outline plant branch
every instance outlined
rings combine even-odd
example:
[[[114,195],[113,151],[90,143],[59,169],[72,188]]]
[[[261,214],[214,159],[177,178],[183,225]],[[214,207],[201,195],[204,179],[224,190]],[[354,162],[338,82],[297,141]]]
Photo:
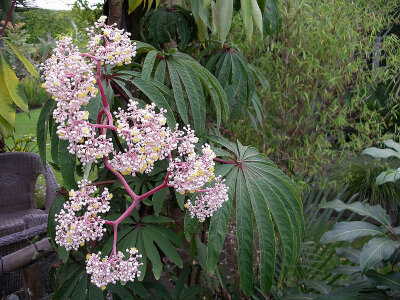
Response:
[[[10,9],[8,13],[4,24],[0,32],[0,37],[2,36],[5,31],[5,30],[7,27],[13,11],[14,9],[15,3],[16,5],[16,0],[13,0],[12,4],[11,5]]]

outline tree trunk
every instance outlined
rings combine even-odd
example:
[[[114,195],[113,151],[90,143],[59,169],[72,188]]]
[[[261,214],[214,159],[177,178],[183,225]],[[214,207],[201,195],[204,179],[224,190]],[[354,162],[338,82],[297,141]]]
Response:
[[[109,15],[108,20],[108,24],[111,25],[115,23],[117,24],[117,27],[121,29],[122,21],[122,1],[120,0],[109,0],[108,3],[109,10],[108,15]]]

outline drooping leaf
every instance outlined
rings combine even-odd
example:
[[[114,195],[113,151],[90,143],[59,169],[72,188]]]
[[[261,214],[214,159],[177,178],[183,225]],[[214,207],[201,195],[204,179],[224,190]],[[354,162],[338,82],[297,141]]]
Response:
[[[154,66],[154,65],[156,58],[158,52],[155,50],[151,50],[147,55],[144,61],[142,70],[141,77],[142,78],[145,80],[149,79]]]
[[[9,93],[14,103],[25,112],[28,112],[28,103],[24,92],[15,73],[12,68],[6,56],[2,54],[0,54],[1,75],[3,78]]]
[[[261,35],[261,39],[263,35],[263,19],[261,11],[259,6],[258,5],[257,0],[251,0],[252,12],[252,18],[255,25],[259,31]]]
[[[391,240],[385,237],[375,237],[365,244],[361,251],[360,258],[360,265],[362,272],[372,268],[379,262],[384,259],[389,259],[390,257],[396,249],[396,248],[400,246],[400,242]]]
[[[173,63],[168,63],[168,67],[172,88],[174,95],[174,97],[178,111],[184,123],[187,124],[189,123],[187,110],[183,92],[181,82],[178,74],[175,67]]]
[[[71,300],[81,300],[86,298],[87,286],[87,277],[88,277],[85,273],[80,279],[72,295]]]
[[[216,8],[217,18],[216,26],[218,37],[221,42],[221,43],[225,43],[226,39],[227,36],[231,27],[233,10],[233,0],[217,0],[216,4]]]
[[[348,204],[349,203],[345,203],[338,199],[337,199],[324,204],[320,207],[325,208],[332,208],[338,211],[341,211],[345,209],[348,209],[360,215],[370,217],[374,219],[380,223],[385,226],[390,226],[390,218],[387,214],[385,210],[379,205],[372,206],[366,203],[357,202]]]
[[[14,129],[15,123],[16,111],[15,106],[7,87],[3,77],[1,75],[0,78],[0,118],[1,116],[10,128]]]
[[[24,55],[21,54],[21,53],[10,41],[6,39],[1,39],[7,43],[7,44],[18,58],[24,65],[30,74],[36,78],[39,78],[39,74],[38,72],[35,68]]]
[[[112,292],[112,293],[117,295],[121,298],[120,299],[134,300],[135,299],[131,293],[129,289],[123,286],[119,283],[115,284],[111,284],[107,285],[107,290]]]
[[[253,33],[253,27],[252,8],[252,2],[249,0],[241,0],[241,10],[244,26],[245,31],[247,38],[248,41],[250,41],[252,37]]]
[[[352,243],[356,239],[360,237],[367,236],[384,234],[384,230],[370,223],[362,221],[353,221],[349,222],[342,222],[336,223],[332,229],[324,233],[320,241],[322,243],[330,243],[340,241],[346,241]]]

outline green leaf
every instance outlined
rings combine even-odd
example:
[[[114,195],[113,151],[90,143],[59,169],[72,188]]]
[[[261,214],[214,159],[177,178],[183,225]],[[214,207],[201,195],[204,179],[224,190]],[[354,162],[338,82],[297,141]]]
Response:
[[[22,55],[19,51],[10,41],[6,39],[1,39],[7,43],[7,44],[18,58],[24,65],[30,74],[36,78],[39,78],[39,74],[37,70],[35,68],[24,55]]]
[[[79,276],[82,271],[82,270],[81,266],[77,265],[78,269],[73,273],[65,280],[63,282],[52,296],[53,299],[57,299],[64,300],[69,299],[70,296],[73,291],[74,288],[80,277],[81,276]]]
[[[89,285],[89,291],[88,296],[89,300],[95,300],[104,299],[102,291],[96,286],[91,283]],[[53,298],[56,299],[58,298]]]
[[[129,0],[128,13],[129,14],[130,14],[144,1],[142,0]]]
[[[72,295],[71,300],[82,300],[86,298],[87,284],[87,277],[88,277],[85,273],[81,278],[74,291]]]
[[[142,228],[147,236],[147,234],[152,237],[154,241],[167,257],[180,268],[182,268],[183,264],[182,260],[174,246],[170,243],[171,242],[160,233],[152,227],[144,227],[146,228]]]
[[[337,265],[339,266],[335,266],[332,270],[331,268],[330,272],[335,275],[338,274],[344,274],[348,275],[353,274],[361,271],[359,266],[345,265]]]
[[[218,209],[213,215],[210,220],[210,224],[208,236],[207,261],[207,271],[213,274],[217,266],[218,258],[221,251],[224,243],[229,221],[230,217],[235,188],[238,172],[237,168],[227,175],[225,183],[229,188],[228,192],[229,200],[223,203],[221,208]]]
[[[144,233],[146,232],[144,230],[140,230],[140,234],[143,240],[143,243],[146,254],[150,260],[152,264],[152,268],[155,279],[157,280],[160,278],[162,269],[162,265],[158,251],[153,242],[152,236],[148,236],[148,232]]]
[[[264,35],[272,34],[278,30],[280,26],[280,21],[279,10],[277,2],[277,0],[266,0],[264,5],[259,7],[263,10],[263,29]]]
[[[355,249],[351,247],[336,247],[336,253],[339,257],[343,257],[348,259],[351,262],[356,264],[360,264],[360,250]]]
[[[185,237],[187,241],[190,241],[193,235],[195,234],[197,226],[199,222],[197,218],[192,218],[191,219],[190,214],[187,210],[184,219],[184,231]]]
[[[37,123],[37,141],[39,153],[43,166],[46,168],[46,148],[47,136],[48,124],[48,120],[51,115],[52,112],[55,105],[55,101],[50,98],[45,103],[39,115]]]
[[[165,114],[167,121],[168,126],[171,128],[175,128],[176,121],[174,117],[173,113],[168,103],[162,94],[151,84],[149,82],[137,77],[131,82],[134,84],[153,102],[160,108],[163,108],[167,110]]]
[[[67,148],[69,144],[69,140],[60,140],[58,145],[59,155],[60,168],[64,183],[68,190],[69,189],[77,189],[77,183],[76,185],[75,175],[76,159],[75,155],[70,154],[68,149]]]
[[[374,219],[380,223],[385,226],[390,226],[390,218],[387,214],[385,210],[379,205],[371,206],[366,203],[356,202],[348,204],[343,202],[337,199],[321,205],[321,208],[331,208],[340,211],[345,210],[343,209],[348,209],[360,215],[370,217]]]
[[[252,18],[255,25],[259,31],[261,35],[261,39],[263,36],[263,19],[261,11],[259,6],[258,5],[257,0],[251,0],[252,10]]]
[[[4,120],[12,129],[13,131],[15,124],[16,111],[15,106],[13,100],[10,95],[3,76],[0,76],[0,115]]]
[[[398,272],[392,272],[394,271],[384,274],[376,272],[378,271],[372,270],[368,270],[365,274],[369,279],[377,285],[380,286],[386,286],[393,291],[399,291],[400,289],[400,273]]]
[[[395,157],[400,158],[400,153],[391,149],[382,149],[374,147],[370,147],[372,148],[368,148],[362,151],[362,154],[367,155],[369,155],[375,158],[381,158],[386,159],[391,157]]]
[[[166,65],[166,61],[164,59],[159,62],[155,71],[154,78],[156,80],[162,83],[164,83],[165,79]]]
[[[216,24],[218,37],[222,44],[225,43],[226,39],[227,36],[231,27],[233,11],[233,0],[217,0],[216,4],[217,20]]]
[[[240,285],[243,291],[247,296],[251,296],[253,287],[253,228],[251,211],[249,194],[246,188],[245,180],[243,172],[239,172],[237,179],[236,188],[236,232],[238,247],[238,265],[240,280]]]
[[[24,92],[22,87],[19,83],[19,81],[8,60],[7,57],[0,53],[0,58],[1,74],[3,78],[9,93],[15,104],[25,112],[28,112],[28,103]]]
[[[151,73],[153,69],[156,58],[158,52],[155,50],[151,50],[147,55],[144,61],[142,70],[141,77],[142,79],[147,80],[150,78]]]
[[[65,200],[64,196],[60,194],[58,194],[54,199],[50,208],[48,215],[47,235],[51,240],[53,245],[57,245],[55,243],[55,235],[56,229],[55,231],[56,224],[55,219],[55,215],[59,213],[63,207]]]
[[[57,126],[54,122],[51,132],[52,130],[51,137],[51,156],[53,161],[57,166],[59,165],[58,150],[59,138],[56,132],[57,130]]]
[[[253,33],[253,27],[252,8],[252,2],[248,0],[240,0],[241,4],[241,10],[244,26],[245,31],[247,38],[248,41],[250,41],[252,37]]]
[[[181,83],[179,77],[179,76],[175,67],[174,64],[169,62],[168,65],[169,74],[175,101],[178,111],[184,123],[187,124],[189,123],[187,109],[185,101]]]
[[[206,117],[205,112],[205,104],[202,100],[202,96],[198,94],[198,87],[195,86],[194,79],[190,76],[189,72],[189,68],[184,67],[178,63],[172,62],[176,69],[182,81],[189,99],[191,109],[194,123],[194,128],[198,133],[202,133],[204,130]]]
[[[134,300],[134,298],[129,289],[123,286],[119,283],[115,284],[111,284],[107,285],[107,290],[112,292],[112,293],[117,295],[121,298],[119,299]]]
[[[158,216],[163,206],[168,189],[164,188],[165,189],[162,189],[153,194],[152,199],[154,211],[155,215]]]
[[[360,237],[374,235],[384,234],[384,230],[370,223],[361,221],[353,221],[349,222],[340,222],[336,223],[332,229],[324,233],[324,234],[321,238],[320,243],[330,243],[340,241],[346,241],[352,243],[356,239]]]
[[[400,246],[400,242],[394,241],[389,239],[385,237],[375,237],[365,244],[361,251],[360,258],[360,265],[362,272],[372,268],[379,262],[384,259],[386,260],[390,258],[390,257],[396,249],[396,248]]]
[[[142,222],[147,223],[174,223],[174,220],[170,218],[165,216],[147,215],[141,219]]]

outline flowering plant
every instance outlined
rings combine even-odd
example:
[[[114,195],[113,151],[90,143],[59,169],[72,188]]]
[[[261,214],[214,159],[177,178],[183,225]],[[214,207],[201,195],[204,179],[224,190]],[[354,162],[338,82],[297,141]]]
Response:
[[[123,185],[133,202],[120,217],[113,221],[107,220],[105,215],[110,209],[110,202],[112,195],[106,187],[99,196],[93,196],[98,190],[85,178],[78,183],[79,189],[69,191],[69,200],[55,217],[57,224],[55,242],[67,250],[77,250],[88,241],[95,241],[102,238],[107,224],[114,228],[113,248],[110,255],[100,258],[101,252],[87,255],[87,273],[92,274],[91,282],[104,290],[108,283],[132,281],[141,274],[139,270],[141,256],[136,248],[126,249],[127,257],[121,252],[117,252],[117,227],[138,205],[145,198],[164,188],[175,188],[180,194],[199,193],[193,204],[190,200],[185,204],[192,218],[197,217],[201,222],[211,216],[228,198],[228,188],[221,177],[214,178],[215,155],[208,144],[203,145],[200,154],[195,152],[195,144],[199,141],[189,124],[180,131],[178,124],[172,129],[166,126],[165,110],[161,108],[157,114],[155,103],[140,108],[138,102],[129,99],[126,109],[119,108],[112,116],[102,80],[102,65],[112,67],[130,63],[136,52],[135,44],[130,42],[128,33],[106,24],[104,15],[88,30],[89,40],[87,53],[81,53],[68,37],[59,40],[53,54],[43,65],[45,82],[43,85],[52,95],[57,104],[52,116],[57,123],[58,138],[69,141],[68,151],[79,158],[83,166],[88,166],[101,160],[107,169],[113,173]],[[146,193],[138,195],[132,190],[123,175],[134,176],[138,173],[151,173],[156,161],[168,159],[169,164],[164,182]],[[93,124],[88,121],[89,111],[84,109],[99,90],[103,106],[97,116],[97,123]],[[114,148],[111,138],[107,138],[107,131],[114,131],[126,144],[126,148],[118,150]],[[215,179],[215,187],[202,188],[205,184]]]
[[[212,282],[212,277],[229,257],[237,257],[237,261],[229,261],[226,267],[231,269],[232,263],[237,266],[242,291],[250,297],[257,271],[261,289],[267,291],[286,276],[297,259],[304,227],[300,197],[296,187],[290,179],[254,148],[206,133],[218,133],[220,125],[226,123],[232,109],[226,96],[248,81],[232,76],[217,78],[192,57],[173,49],[159,51],[150,45],[141,42],[131,43],[128,33],[106,24],[102,16],[87,32],[89,40],[87,51],[81,52],[68,37],[59,40],[53,54],[43,65],[44,87],[54,96],[42,108],[37,127],[38,146],[42,161],[46,162],[46,136],[50,131],[52,164],[60,170],[66,189],[54,201],[49,214],[48,234],[61,260],[56,266],[56,281],[60,283],[53,298],[77,298],[88,293],[90,299],[100,299],[112,293],[124,298],[132,294],[145,299],[151,291],[143,292],[149,278],[147,268],[150,262],[155,280],[159,280],[164,269],[172,265],[185,269],[182,273],[187,275],[189,264],[199,263],[200,280]],[[233,220],[237,253],[219,260],[229,225]],[[278,270],[281,274],[276,278],[275,261],[278,255],[282,258]],[[250,86],[244,90],[255,92]],[[226,86],[226,92],[220,81]]]

